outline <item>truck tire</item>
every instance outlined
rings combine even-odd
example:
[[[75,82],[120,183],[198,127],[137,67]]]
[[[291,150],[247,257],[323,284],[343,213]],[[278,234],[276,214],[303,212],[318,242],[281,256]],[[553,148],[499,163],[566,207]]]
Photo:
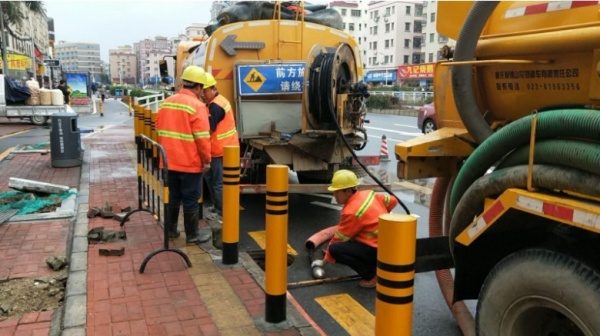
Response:
[[[481,290],[477,307],[476,326],[476,335],[508,335],[512,336],[551,335],[600,335],[600,320],[597,315],[600,310],[600,276],[598,272],[577,259],[567,255],[544,249],[529,249],[516,252],[500,261],[488,275]]]
[[[43,126],[47,123],[48,119],[48,117],[46,116],[31,116],[30,119],[32,124],[38,126]]]

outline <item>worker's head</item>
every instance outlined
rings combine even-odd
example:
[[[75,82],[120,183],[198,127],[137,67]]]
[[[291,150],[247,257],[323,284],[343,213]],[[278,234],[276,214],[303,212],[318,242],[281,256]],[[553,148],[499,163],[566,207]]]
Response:
[[[338,204],[345,204],[348,199],[355,193],[359,184],[358,178],[355,173],[349,170],[342,169],[335,172],[333,176],[331,184],[328,188],[329,191],[333,191],[333,194]]]
[[[206,102],[211,102],[214,98],[218,93],[217,86],[216,88],[217,83],[215,79],[211,74],[207,73],[204,74],[204,78],[203,85],[204,83],[203,92],[204,98]]]
[[[191,66],[186,67],[183,72],[181,78],[183,82],[183,88],[188,89],[194,92],[199,98],[202,96],[203,82],[203,76],[205,72],[203,68],[193,65],[189,65]]]

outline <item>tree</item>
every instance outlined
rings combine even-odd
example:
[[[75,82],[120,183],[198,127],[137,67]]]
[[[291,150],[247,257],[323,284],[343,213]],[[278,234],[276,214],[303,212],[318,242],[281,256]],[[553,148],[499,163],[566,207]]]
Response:
[[[0,46],[3,65],[3,73],[6,73],[7,69],[7,55],[5,47],[5,36],[3,32],[6,30],[11,36],[18,40],[24,41],[28,41],[34,37],[22,37],[17,34],[11,29],[10,25],[20,26],[30,12],[42,14],[45,13],[44,4],[40,1],[0,1],[0,30],[2,34],[0,42]]]

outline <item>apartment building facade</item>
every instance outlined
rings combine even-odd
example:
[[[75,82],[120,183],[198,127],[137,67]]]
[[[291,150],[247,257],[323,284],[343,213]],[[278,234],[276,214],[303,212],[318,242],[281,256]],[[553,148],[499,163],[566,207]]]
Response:
[[[100,45],[97,43],[60,41],[55,46],[55,58],[60,61],[61,69],[63,73],[81,73],[90,74],[91,77],[99,77],[103,73],[102,62],[100,58]]]
[[[109,75],[113,83],[120,84],[135,84],[138,77],[137,57],[130,45],[126,45],[124,46],[119,46],[118,48],[109,50]]]
[[[153,39],[146,39],[134,44],[134,52],[137,57],[138,76],[137,83],[144,85],[153,84],[161,77],[158,68],[158,60],[162,60],[164,56],[172,55],[172,42],[167,37],[157,36]]]

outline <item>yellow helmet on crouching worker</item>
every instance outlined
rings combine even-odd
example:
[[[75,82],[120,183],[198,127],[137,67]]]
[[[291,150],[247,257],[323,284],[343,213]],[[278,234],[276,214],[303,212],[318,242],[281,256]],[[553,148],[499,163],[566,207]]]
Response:
[[[204,88],[207,88],[212,87],[217,85],[216,79],[210,74],[206,72],[205,72],[203,76],[203,82]]]
[[[328,188],[329,191],[333,191],[350,188],[358,186],[359,182],[358,178],[355,173],[349,170],[342,169],[335,172],[333,176],[331,185]]]
[[[203,68],[193,65],[189,65],[191,66],[186,67],[183,72],[181,78],[183,80],[204,85],[204,76],[205,72]]]

